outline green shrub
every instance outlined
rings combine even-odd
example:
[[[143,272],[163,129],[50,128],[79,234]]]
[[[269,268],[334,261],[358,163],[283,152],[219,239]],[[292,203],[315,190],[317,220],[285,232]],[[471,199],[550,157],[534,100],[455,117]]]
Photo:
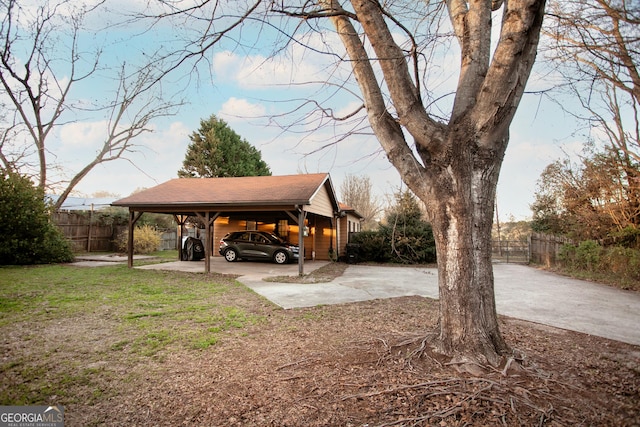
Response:
[[[562,262],[564,267],[571,269],[594,272],[599,270],[603,252],[603,248],[595,241],[591,240],[581,242],[578,246],[570,244],[563,245],[560,251],[559,257]]]
[[[623,246],[612,246],[614,247],[607,248],[603,255],[601,264],[602,270],[610,272],[626,281],[640,283],[640,250],[622,247]]]
[[[159,250],[161,242],[161,235],[154,227],[147,225],[136,227],[134,232],[133,253],[136,254],[149,254]],[[121,234],[116,242],[119,250],[122,252],[128,252],[128,231]]]
[[[364,261],[383,263],[396,263],[413,264],[432,263],[436,261],[436,252],[434,239],[430,225],[426,223],[420,226],[399,228],[383,227],[376,231],[367,231],[351,234],[351,243],[359,244],[359,260]]]
[[[73,255],[70,244],[64,237],[61,232],[51,221],[49,207],[45,201],[44,192],[35,186],[29,178],[0,169],[0,264],[5,265],[45,264],[52,263],[68,262],[73,260]]]
[[[622,246],[627,248],[640,249],[640,228],[632,226],[628,226],[623,229],[619,231],[611,233],[611,237],[618,246]]]
[[[359,255],[360,260],[384,263],[390,262],[394,263],[413,264],[432,263],[436,261],[436,255],[435,242],[432,230],[431,224],[424,220],[422,211],[415,195],[408,190],[395,194],[396,203],[388,209],[384,222],[377,231],[368,231],[356,233],[350,236],[350,242],[358,244],[360,248]]]
[[[590,240],[582,242],[578,246],[567,244],[561,248],[559,256],[562,266],[570,273],[579,277],[602,281],[608,283],[613,283],[622,288],[640,290],[640,250],[619,246],[602,247],[597,242]]]
[[[353,233],[351,236],[351,243],[359,245],[359,259],[362,261],[366,261],[383,263],[390,262],[392,252],[390,243],[380,231],[362,231],[364,232]]]
[[[430,224],[425,223],[417,227],[408,227],[400,231],[389,230],[390,236],[389,240],[393,241],[392,262],[413,264],[432,263],[436,261],[436,255],[435,242]]]
[[[563,267],[568,268],[573,268],[574,266],[576,255],[576,246],[571,244],[564,244],[560,249],[558,256],[560,262]]]
[[[599,270],[601,257],[603,250],[601,246],[595,241],[591,240],[587,240],[580,243],[576,249],[575,256],[574,267],[593,272]]]

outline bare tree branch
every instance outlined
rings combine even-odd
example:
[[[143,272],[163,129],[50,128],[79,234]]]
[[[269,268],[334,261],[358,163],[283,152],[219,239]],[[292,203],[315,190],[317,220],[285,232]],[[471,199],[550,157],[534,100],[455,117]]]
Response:
[[[161,77],[154,67],[145,67],[128,76],[124,64],[118,73],[118,88],[108,107],[91,107],[90,113],[108,112],[109,117],[103,145],[97,151],[96,156],[67,182],[53,183],[48,175],[59,167],[48,158],[50,137],[54,129],[76,119],[71,116],[85,111],[86,107],[74,105],[71,92],[80,82],[96,77],[100,66],[101,49],[90,52],[82,51],[80,38],[84,33],[83,23],[87,15],[103,4],[104,0],[80,6],[70,0],[47,2],[36,8],[33,15],[16,0],[8,0],[1,5],[6,13],[0,24],[1,49],[0,58],[0,83],[7,101],[15,112],[15,118],[5,117],[3,121],[0,159],[5,168],[24,169],[29,166],[28,159],[32,147],[37,156],[37,171],[35,175],[42,189],[64,186],[63,194],[55,201],[58,209],[76,186],[96,165],[122,158],[136,150],[135,139],[150,129],[150,121],[171,114],[183,103],[163,100],[154,92],[161,82]],[[28,135],[27,142],[21,140],[20,135]]]

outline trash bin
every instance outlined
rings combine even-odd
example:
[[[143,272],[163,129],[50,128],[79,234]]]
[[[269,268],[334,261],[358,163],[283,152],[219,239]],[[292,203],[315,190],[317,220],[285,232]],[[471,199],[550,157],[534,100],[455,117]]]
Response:
[[[189,237],[185,239],[183,246],[182,253],[182,260],[187,261],[198,261],[204,258],[205,254],[204,246],[202,242],[198,239],[193,237]]]
[[[359,244],[348,243],[346,246],[346,251],[347,263],[350,264],[355,264],[359,262],[359,258],[360,246]]]

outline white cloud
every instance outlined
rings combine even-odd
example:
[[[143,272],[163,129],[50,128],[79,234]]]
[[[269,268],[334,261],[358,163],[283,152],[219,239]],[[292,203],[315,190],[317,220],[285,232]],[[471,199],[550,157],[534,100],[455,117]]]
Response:
[[[177,172],[181,167],[186,152],[186,148],[190,141],[188,137],[192,131],[182,122],[176,121],[156,127],[153,132],[143,134],[135,140],[136,148],[135,152],[128,153],[125,158],[101,164],[94,168],[80,183],[76,188],[76,192],[89,196],[97,191],[107,191],[125,196],[140,188],[147,188],[177,177]],[[80,161],[66,163],[67,175],[77,172],[84,164]],[[84,154],[91,153],[89,149],[85,149]]]
[[[305,83],[311,80],[318,80],[319,70],[311,61],[298,61],[281,57],[270,58],[260,55],[240,56],[232,52],[227,51],[216,53],[213,58],[213,66],[214,80],[218,83],[233,82],[243,89],[270,89],[278,85],[287,85],[299,83]]]
[[[246,118],[259,118],[264,116],[266,112],[266,109],[264,105],[250,102],[245,99],[235,98],[237,97],[231,97],[223,104],[217,115],[219,117],[230,123],[241,121],[245,121]]]
[[[61,127],[59,136],[63,149],[71,149],[91,147],[99,148],[103,144],[107,134],[107,121],[100,121],[90,122],[86,122],[77,122],[65,124]]]

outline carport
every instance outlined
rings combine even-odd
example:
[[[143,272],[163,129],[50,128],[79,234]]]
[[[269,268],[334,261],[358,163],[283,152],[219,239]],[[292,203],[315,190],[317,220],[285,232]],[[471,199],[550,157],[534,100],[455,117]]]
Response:
[[[298,270],[300,275],[304,274],[305,242],[313,247],[310,255],[314,260],[317,250],[335,251],[339,243],[337,222],[341,214],[329,173],[277,176],[217,178],[177,178],[116,201],[111,205],[129,208],[128,243],[128,265],[133,268],[133,246],[135,225],[143,213],[171,214],[179,225],[179,239],[181,243],[185,224],[189,217],[196,217],[204,226],[205,272],[211,272],[211,259],[216,234],[234,230],[241,226],[245,229],[257,229],[264,227],[297,240],[301,255],[298,261]],[[290,220],[295,226],[288,226]]]

